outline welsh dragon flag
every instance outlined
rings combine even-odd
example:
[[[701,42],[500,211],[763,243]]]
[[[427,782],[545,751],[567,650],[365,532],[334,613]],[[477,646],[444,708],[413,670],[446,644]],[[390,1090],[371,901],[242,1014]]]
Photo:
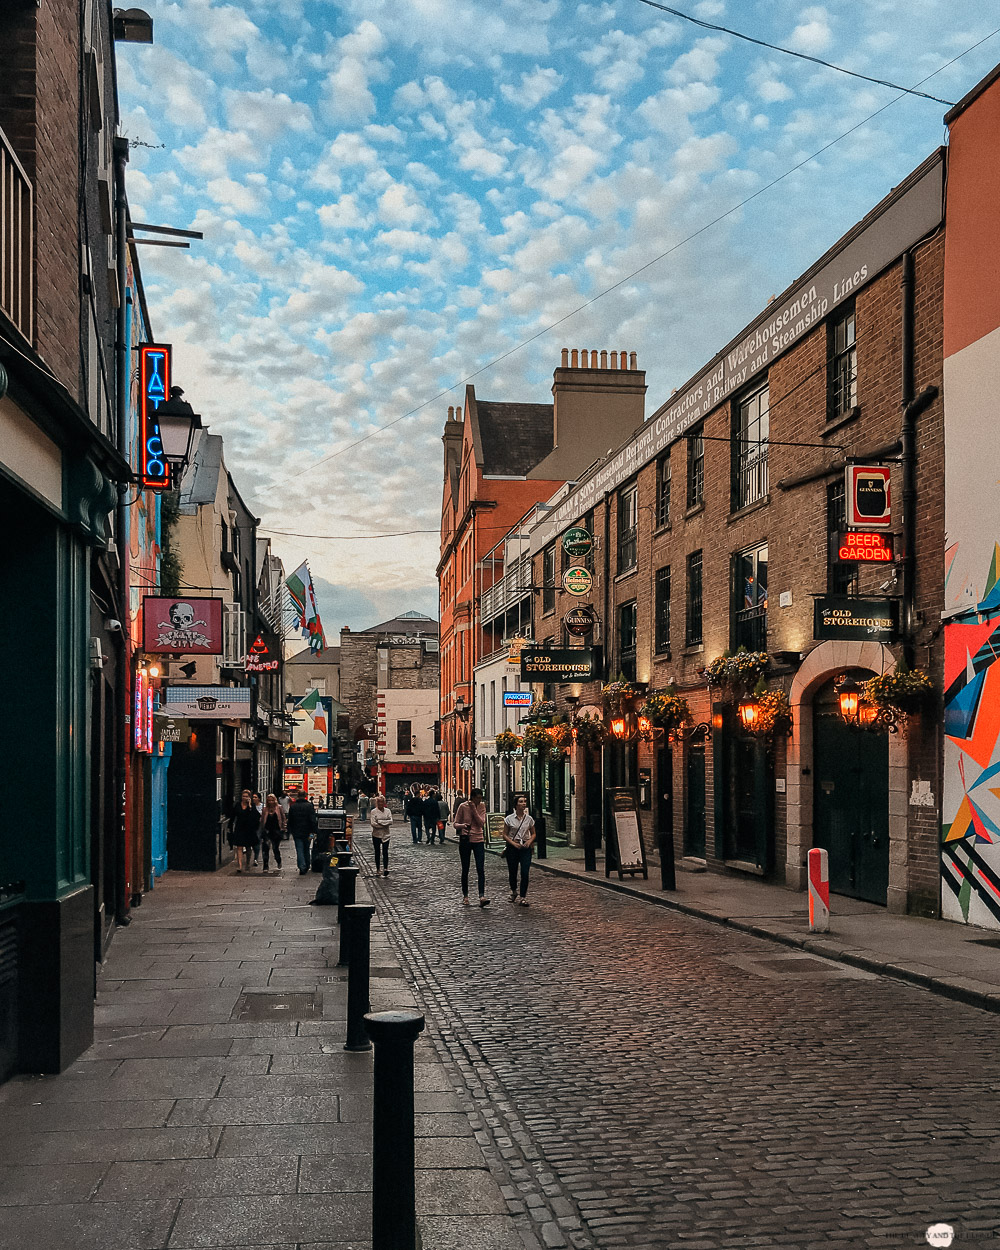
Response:
[[[307,562],[304,563],[287,578],[285,583],[297,612],[297,624],[304,638],[308,640],[310,648],[314,653],[324,650],[326,643],[311,577]]]

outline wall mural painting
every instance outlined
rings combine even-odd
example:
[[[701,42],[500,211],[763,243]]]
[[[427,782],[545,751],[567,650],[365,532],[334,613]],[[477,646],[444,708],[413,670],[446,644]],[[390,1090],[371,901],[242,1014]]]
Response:
[[[945,772],[942,835],[942,914],[948,919],[994,929],[1000,928],[1000,661],[1000,547],[995,552],[976,622],[949,623],[945,627]]]

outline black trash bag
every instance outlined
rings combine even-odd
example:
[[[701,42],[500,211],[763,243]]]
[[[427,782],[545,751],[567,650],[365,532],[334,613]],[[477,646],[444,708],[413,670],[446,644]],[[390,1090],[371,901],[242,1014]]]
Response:
[[[337,905],[339,901],[339,878],[337,866],[337,857],[330,856],[326,864],[323,868],[323,873],[321,881],[318,886],[316,896],[310,903],[318,905]]]

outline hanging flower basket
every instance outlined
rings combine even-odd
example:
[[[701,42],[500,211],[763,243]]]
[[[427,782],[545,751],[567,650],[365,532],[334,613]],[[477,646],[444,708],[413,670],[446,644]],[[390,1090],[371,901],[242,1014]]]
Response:
[[[509,729],[505,729],[496,736],[495,743],[496,750],[498,755],[513,755],[522,749],[522,738]]]
[[[652,724],[669,732],[692,720],[688,701],[677,694],[671,686],[661,691],[653,692],[649,694],[639,711],[639,716],[647,718]]]
[[[549,756],[552,746],[552,740],[546,728],[537,724],[530,724],[525,727],[525,731],[522,740],[523,749],[526,754],[531,751],[536,751],[541,758],[545,759]]]
[[[705,674],[709,688],[723,698],[732,701],[748,694],[754,690],[763,677],[770,659],[766,651],[750,652],[741,647],[735,654],[725,652],[706,667]]]
[[[602,688],[602,700],[606,710],[621,710],[624,704],[635,698],[639,692],[631,682],[619,676],[616,680],[608,683]]]
[[[770,737],[780,734],[790,734],[792,727],[792,712],[785,692],[780,689],[765,689],[757,695],[757,712],[751,732],[760,737]]]
[[[553,700],[534,699],[524,719],[527,723],[543,724],[551,723],[556,714],[556,706]]]
[[[862,697],[866,702],[879,708],[891,710],[904,715],[919,711],[933,693],[934,689],[933,683],[925,671],[919,669],[909,670],[901,661],[893,671],[869,679],[862,684]]]
[[[607,735],[606,727],[600,718],[587,714],[575,718],[572,727],[572,732],[575,736],[578,745],[588,748],[600,748],[603,744]]]

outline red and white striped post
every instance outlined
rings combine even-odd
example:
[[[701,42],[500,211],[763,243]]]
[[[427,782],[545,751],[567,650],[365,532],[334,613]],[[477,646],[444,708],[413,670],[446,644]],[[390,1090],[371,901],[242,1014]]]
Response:
[[[828,932],[830,915],[829,906],[829,883],[828,852],[824,849],[814,848],[809,850],[808,857],[809,930],[816,932]]]

